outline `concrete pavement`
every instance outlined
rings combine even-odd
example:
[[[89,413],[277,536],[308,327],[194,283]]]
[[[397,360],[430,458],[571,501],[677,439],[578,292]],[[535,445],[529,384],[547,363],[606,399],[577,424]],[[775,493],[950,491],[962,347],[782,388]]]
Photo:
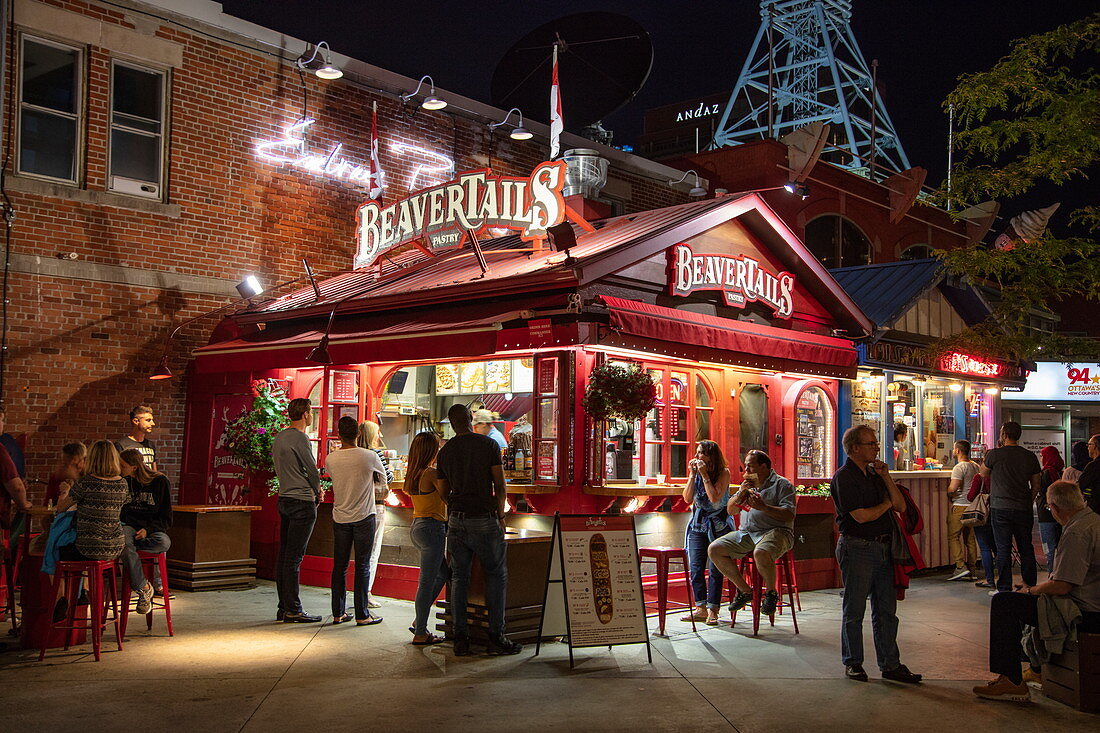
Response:
[[[257,731],[353,730],[512,731],[574,730],[597,731],[808,731],[836,725],[850,731],[924,731],[942,726],[971,731],[1098,730],[1100,718],[1076,712],[1033,691],[1033,705],[977,701],[968,688],[986,680],[988,594],[969,583],[948,583],[943,575],[918,579],[900,608],[902,661],[926,678],[921,686],[904,686],[879,680],[872,654],[866,666],[873,680],[863,684],[843,679],[839,653],[840,591],[803,592],[798,636],[785,615],[753,639],[750,614],[742,612],[737,626],[704,627],[697,632],[670,615],[667,638],[653,638],[653,665],[641,646],[576,650],[577,668],[570,671],[566,646],[546,644],[537,658],[531,646],[513,658],[453,657],[449,644],[427,647],[409,646],[412,604],[383,598],[385,623],[375,626],[297,625],[274,623],[275,595],[272,583],[238,592],[180,593],[173,603],[176,637],[168,638],[159,615],[151,633],[133,616],[123,652],[106,643],[101,663],[95,663],[88,644],[69,651],[51,650],[40,664],[33,652],[11,651],[0,654],[0,731]],[[329,606],[327,590],[303,588],[305,608],[319,614]],[[866,650],[874,652],[867,620]]]

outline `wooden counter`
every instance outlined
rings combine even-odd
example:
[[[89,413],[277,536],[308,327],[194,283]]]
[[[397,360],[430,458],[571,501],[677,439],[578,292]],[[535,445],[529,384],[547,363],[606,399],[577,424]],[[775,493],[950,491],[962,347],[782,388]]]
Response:
[[[506,632],[509,638],[522,643],[536,640],[541,616],[551,544],[551,533],[543,531],[507,528],[506,535],[508,580],[505,613]],[[476,644],[485,644],[488,637],[488,610],[485,599],[485,578],[476,557],[472,566],[468,597],[468,629],[471,640]],[[442,610],[436,614],[440,622],[435,628],[448,636],[453,632],[448,601],[441,601],[437,606]]]
[[[261,510],[258,506],[210,505],[178,505],[173,508],[173,525],[169,533],[172,543],[167,555],[170,588],[196,591],[246,587],[251,586],[255,577],[256,560],[250,556],[251,512]]]
[[[891,475],[896,482],[908,488],[923,517],[924,529],[915,538],[918,547],[924,559],[926,567],[933,568],[952,564],[947,536],[946,520],[950,510],[950,503],[947,497],[947,490],[950,479],[951,471],[891,471]]]
[[[561,486],[555,485],[538,485],[527,483],[508,481],[506,484],[506,492],[513,495],[536,494],[551,494],[559,492]],[[404,490],[404,480],[396,480],[388,484],[391,489],[400,490]]]
[[[667,484],[611,484],[600,486],[583,486],[583,492],[587,494],[601,496],[626,497],[645,496],[649,497],[656,496],[681,496],[683,491],[683,484],[675,485]]]

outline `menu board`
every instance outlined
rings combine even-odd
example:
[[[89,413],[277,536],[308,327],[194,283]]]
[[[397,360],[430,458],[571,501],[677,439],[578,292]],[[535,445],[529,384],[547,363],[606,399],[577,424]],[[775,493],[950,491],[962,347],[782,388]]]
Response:
[[[335,371],[330,374],[330,383],[329,402],[358,402],[359,396],[359,373],[355,371]]]
[[[435,366],[435,371],[436,393],[442,395],[458,394],[459,389],[459,384],[458,365],[452,364],[440,364]]]
[[[485,363],[479,362],[462,364],[459,366],[460,382],[460,392],[467,394],[476,393],[481,393],[485,391]]]
[[[580,515],[557,515],[555,521],[547,586],[539,637],[568,635],[571,667],[573,662],[572,649],[577,648],[641,643],[650,644],[642,588],[634,516]]]
[[[511,361],[490,361],[485,363],[485,371],[486,391],[490,393],[506,393],[512,391]]]

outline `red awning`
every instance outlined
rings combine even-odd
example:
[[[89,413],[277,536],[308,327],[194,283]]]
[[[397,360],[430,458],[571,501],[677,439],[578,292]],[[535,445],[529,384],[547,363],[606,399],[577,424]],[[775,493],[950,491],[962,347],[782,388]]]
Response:
[[[540,301],[527,300],[520,306],[514,303],[495,303],[436,308],[425,312],[337,318],[330,332],[329,351],[334,364],[348,364],[384,361],[406,361],[435,358],[457,358],[493,354],[497,349],[497,334],[501,322],[518,318],[521,308],[536,307]],[[290,324],[267,329],[250,336],[207,345],[194,350],[197,371],[203,373],[311,366],[306,357],[319,341],[324,329]]]
[[[759,357],[764,368],[780,367],[799,371],[826,372],[831,376],[850,373],[854,378],[858,355],[852,343],[844,339],[822,336],[691,312],[608,296],[599,297],[610,309],[610,326],[612,331],[677,344],[684,344],[698,356],[701,349],[721,350]]]

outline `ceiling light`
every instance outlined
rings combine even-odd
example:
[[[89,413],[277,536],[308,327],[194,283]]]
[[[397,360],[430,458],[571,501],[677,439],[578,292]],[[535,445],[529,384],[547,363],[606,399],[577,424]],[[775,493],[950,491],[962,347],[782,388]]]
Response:
[[[882,369],[874,368],[876,369],[871,369],[868,375],[868,379],[874,381],[881,381],[885,378],[885,374]]]
[[[439,110],[449,106],[446,101],[436,96],[436,91],[434,85],[434,81],[429,75],[425,75],[420,80],[415,90],[407,94],[401,96],[402,100],[407,102],[419,93],[425,81],[429,82],[430,88],[429,95],[425,97],[421,104],[421,107],[428,110]]]
[[[984,393],[991,395],[997,395],[1000,391],[998,387],[992,386],[993,387],[988,387],[984,389]]]
[[[960,391],[962,388],[962,384],[958,382],[953,382],[948,385],[951,391]]]
[[[320,56],[322,65],[313,71],[318,78],[330,80],[342,78],[343,72],[332,64],[329,55],[331,51],[328,42],[322,41],[315,46],[311,55],[307,59],[305,51],[296,61],[297,67],[302,70],[308,69],[313,62]],[[321,53],[322,46],[325,50],[324,54]]]
[[[910,381],[914,384],[918,385],[922,385],[927,382],[927,378],[923,375],[918,374],[911,377]]]

